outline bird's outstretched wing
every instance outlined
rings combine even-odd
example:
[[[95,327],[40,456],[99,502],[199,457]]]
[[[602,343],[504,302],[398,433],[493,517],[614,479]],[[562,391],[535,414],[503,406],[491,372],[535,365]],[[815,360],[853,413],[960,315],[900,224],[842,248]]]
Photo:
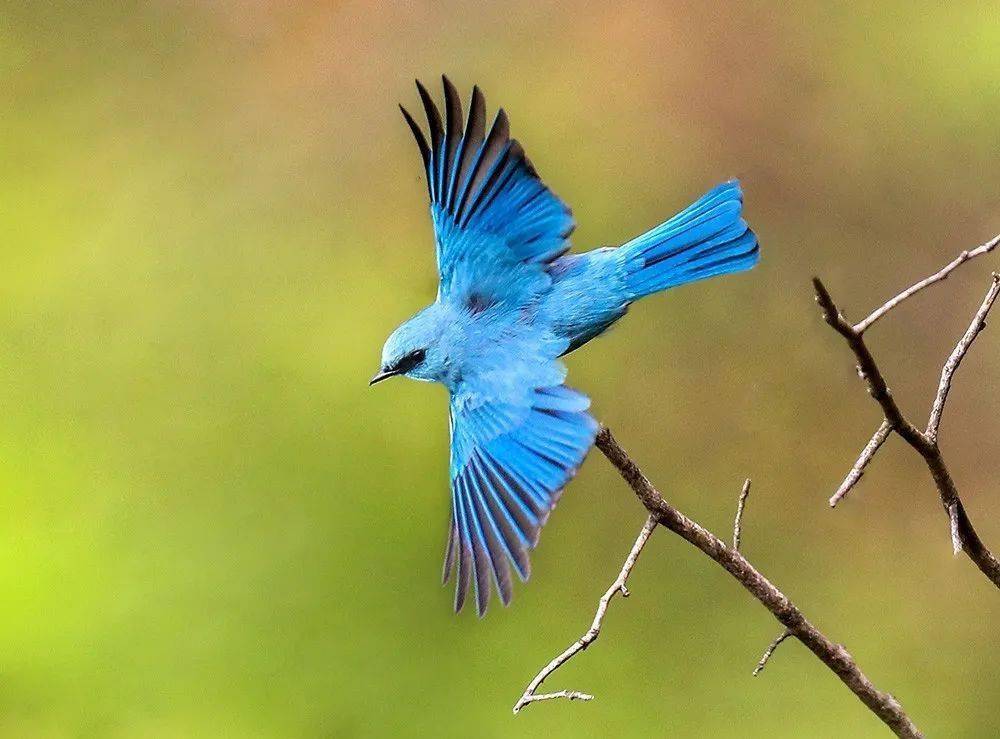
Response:
[[[406,109],[399,106],[418,144],[426,171],[433,218],[442,295],[464,294],[487,289],[495,277],[517,265],[543,265],[564,253],[574,224],[569,208],[542,183],[519,143],[509,137],[509,122],[502,108],[486,133],[485,101],[478,87],[473,88],[468,117],[463,129],[462,108],[456,89],[444,76],[445,121],[422,83],[416,82],[428,122],[430,141]]]
[[[594,441],[599,426],[587,412],[590,402],[586,396],[562,384],[520,389],[509,383],[490,387],[481,382],[453,393],[451,405],[451,465],[452,515],[444,567],[444,582],[457,565],[455,611],[462,609],[472,581],[475,585],[477,612],[481,617],[487,609],[492,579],[505,606],[512,596],[511,564],[523,581],[530,573],[528,550],[536,545],[540,530],[563,488],[574,475]],[[548,362],[559,377],[562,372],[556,361]]]

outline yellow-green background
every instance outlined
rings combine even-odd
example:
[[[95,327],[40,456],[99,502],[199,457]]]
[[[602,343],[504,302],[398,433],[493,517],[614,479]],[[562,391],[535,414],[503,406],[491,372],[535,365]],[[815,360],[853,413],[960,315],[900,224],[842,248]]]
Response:
[[[547,703],[512,718],[510,707],[536,669],[583,631],[643,520],[643,511],[597,453],[590,457],[545,529],[530,585],[518,587],[512,607],[456,617],[438,581],[448,507],[446,397],[440,388],[400,381],[368,389],[385,334],[435,294],[431,237],[417,152],[395,106],[417,102],[411,79],[447,72],[464,89],[481,84],[491,108],[501,103],[545,180],[575,208],[579,247],[618,243],[667,217],[719,180],[739,175],[764,256],[755,272],[680,289],[637,306],[617,329],[570,358],[571,379],[674,503],[725,536],[743,477],[755,479],[744,529],[745,552],[833,638],[844,641],[876,683],[895,694],[929,736],[984,737],[1000,735],[1000,597],[966,560],[952,557],[945,519],[925,470],[907,447],[892,439],[850,500],[831,513],[825,502],[879,420],[843,345],[818,319],[808,279],[820,273],[853,317],[1000,229],[1000,17],[995,4],[657,3],[296,3],[242,2],[2,3],[0,38],[0,734],[13,737],[328,737],[885,736],[883,726],[799,644],[786,643],[760,678],[749,674],[778,625],[710,561],[668,533],[656,534],[635,573],[631,599],[614,603],[601,641],[549,683],[597,694],[592,704]],[[991,255],[905,305],[869,335],[903,407],[925,415],[941,364],[978,304],[999,258]],[[948,460],[983,539],[1000,548],[1000,331],[990,327],[963,365],[941,432]]]

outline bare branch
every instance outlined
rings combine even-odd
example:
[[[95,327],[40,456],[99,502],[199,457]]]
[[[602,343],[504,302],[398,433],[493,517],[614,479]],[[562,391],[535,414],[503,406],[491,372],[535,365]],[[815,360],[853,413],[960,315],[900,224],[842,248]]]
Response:
[[[741,527],[745,504],[750,491],[751,479],[747,478],[745,481],[738,499],[737,509],[734,523],[733,540],[733,549],[739,552],[741,537]]]
[[[629,594],[626,583],[639,555],[657,524],[656,518],[651,514],[646,521],[624,563],[619,575],[600,599],[596,613],[590,629],[579,639],[542,669],[529,684],[513,708],[515,715],[529,703],[560,698],[589,701],[593,699],[592,695],[575,691],[562,691],[546,694],[535,694],[537,690],[546,678],[577,654],[586,649],[598,638],[610,601],[617,593],[626,598]]]
[[[778,647],[783,641],[792,636],[792,633],[786,629],[774,640],[765,651],[752,673],[754,677],[760,674],[763,670],[773,654]]]
[[[776,587],[738,552],[666,501],[617,442],[606,427],[597,436],[596,445],[615,467],[656,521],[697,548],[722,567],[762,604],[794,636],[808,648],[874,713],[900,737],[918,737],[923,736],[893,696],[877,689],[859,667],[844,647],[833,642],[811,624],[800,610]]]
[[[962,252],[950,263],[936,273],[916,283],[891,299],[875,310],[867,317],[852,327],[858,333],[863,333],[872,325],[894,308],[916,293],[933,284],[946,279],[952,271],[971,259],[988,253],[1000,244],[1000,234],[975,249]]]
[[[1000,274],[993,272],[992,277],[992,282],[980,307],[967,330],[947,360],[943,368],[939,385],[927,426],[926,435],[932,441],[936,441],[943,411],[952,382],[952,378],[972,344],[978,335],[986,326],[986,317],[1000,294]]]
[[[937,487],[942,505],[949,519],[949,526],[954,550],[965,552],[970,559],[993,584],[1000,589],[1000,562],[981,540],[967,515],[954,482],[946,465],[937,442],[936,434],[953,373],[974,339],[983,328],[985,317],[997,298],[997,279],[995,274],[990,289],[971,326],[952,354],[942,373],[942,379],[934,405],[938,413],[932,411],[926,432],[921,431],[904,417],[891,394],[884,378],[866,344],[861,331],[846,321],[823,284],[817,277],[813,279],[817,300],[823,311],[825,321],[844,338],[856,357],[860,376],[867,382],[870,393],[883,410],[885,422],[922,456]],[[892,300],[875,313],[876,319],[917,290],[912,288]],[[968,253],[983,254],[993,249],[1000,241],[998,237]]]
[[[830,507],[835,507],[848,493],[863,476],[865,469],[891,432],[892,428],[888,421],[884,420],[862,451],[858,459],[836,492],[829,500]]]
[[[772,613],[785,628],[764,653],[752,674],[759,675],[782,641],[794,636],[832,671],[877,716],[900,737],[918,737],[922,735],[893,696],[877,689],[842,645],[834,643],[808,621],[802,612],[739,552],[743,514],[751,483],[747,478],[738,500],[731,547],[666,501],[605,427],[600,430],[595,444],[613,464],[650,514],[618,577],[600,600],[593,623],[589,631],[538,673],[513,708],[515,714],[528,703],[553,699],[592,700],[593,695],[565,690],[543,695],[535,692],[549,675],[597,640],[609,603],[618,592],[627,597],[626,581],[643,547],[658,523],[690,543],[722,567]],[[1000,295],[1000,275],[994,272],[989,290],[973,321],[945,364],[926,430],[922,432],[903,415],[865,341],[864,332],[898,305],[923,289],[947,278],[949,274],[967,261],[992,251],[1000,242],[1000,234],[975,249],[963,252],[945,267],[892,298],[855,325],[848,322],[819,278],[812,279],[826,322],[845,339],[857,359],[859,376],[868,384],[869,393],[882,409],[885,418],[830,501],[832,508],[859,482],[866,468],[893,430],[922,456],[937,486],[943,507],[948,515],[954,553],[964,552],[995,585],[1000,588],[1000,561],[983,545],[969,519],[937,444],[938,428],[955,372],[979,333],[985,328],[985,319]]]

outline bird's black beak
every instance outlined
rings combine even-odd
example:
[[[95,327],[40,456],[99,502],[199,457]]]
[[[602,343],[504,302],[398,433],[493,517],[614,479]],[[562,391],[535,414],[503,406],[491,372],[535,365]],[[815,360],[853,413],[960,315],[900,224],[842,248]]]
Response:
[[[382,381],[399,374],[399,372],[395,370],[383,370],[385,371],[380,371],[369,381],[369,386],[371,386]]]

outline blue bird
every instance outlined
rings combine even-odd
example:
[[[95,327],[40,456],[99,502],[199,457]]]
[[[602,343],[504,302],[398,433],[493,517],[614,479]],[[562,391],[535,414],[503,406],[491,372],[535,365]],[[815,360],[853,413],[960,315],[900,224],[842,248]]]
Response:
[[[676,286],[753,267],[760,257],[757,239],[742,217],[742,191],[736,180],[718,186],[672,218],[619,247],[605,247],[581,254],[567,254],[574,221],[569,208],[544,185],[518,142],[510,137],[508,117],[501,108],[487,131],[484,96],[475,86],[465,124],[456,87],[444,76],[444,119],[422,83],[416,83],[427,119],[429,139],[405,108],[399,107],[417,142],[426,172],[440,281],[436,300],[396,329],[384,344],[380,370],[370,385],[397,375],[441,383],[450,391],[451,481],[452,511],[444,565],[444,582],[456,568],[455,611],[460,611],[474,581],[478,615],[485,614],[493,582],[504,605],[512,598],[511,566],[523,581],[530,575],[528,551],[536,546],[541,527],[596,439],[599,425],[588,413],[589,398],[564,384],[566,369],[558,359],[606,331],[639,298]]]

